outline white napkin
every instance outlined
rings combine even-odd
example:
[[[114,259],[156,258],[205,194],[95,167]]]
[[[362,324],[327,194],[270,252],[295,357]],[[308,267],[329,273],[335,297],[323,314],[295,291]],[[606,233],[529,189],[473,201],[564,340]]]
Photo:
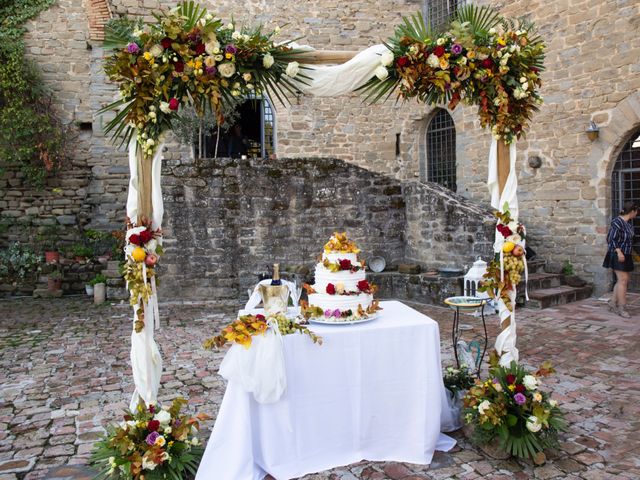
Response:
[[[272,279],[267,279],[259,282],[254,288],[253,292],[245,306],[245,310],[250,310],[255,308],[259,305],[262,300],[259,290],[259,285],[270,285]],[[282,284],[288,287],[289,291],[289,295],[295,302],[295,298],[296,287],[295,283],[290,281],[285,280],[281,280]]]

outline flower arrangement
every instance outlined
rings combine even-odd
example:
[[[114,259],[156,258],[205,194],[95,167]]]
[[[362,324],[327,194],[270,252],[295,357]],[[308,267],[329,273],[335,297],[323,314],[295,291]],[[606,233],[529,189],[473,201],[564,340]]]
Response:
[[[516,21],[506,20],[491,8],[468,5],[459,10],[448,31],[439,35],[427,28],[421,14],[406,18],[387,44],[389,51],[380,56],[380,64],[371,80],[361,87],[368,100],[375,102],[395,91],[404,99],[415,98],[428,104],[448,103],[450,109],[454,109],[460,101],[477,106],[482,126],[491,128],[494,137],[510,143],[523,135],[533,113],[539,109],[542,99],[538,92],[541,85],[540,73],[544,70],[544,44],[531,22],[523,19]]]
[[[498,249],[493,260],[489,264],[478,291],[485,292],[493,299],[501,299],[509,311],[513,312],[512,300],[514,297],[513,293],[521,280],[521,275],[525,268],[525,250],[526,230],[523,224],[514,222],[511,217],[508,204],[504,204],[502,212],[494,212],[497,219],[496,229],[498,233],[494,248]]]
[[[453,394],[458,393],[456,392],[467,390],[474,385],[475,381],[475,377],[474,377],[466,364],[462,364],[458,369],[451,366],[446,368],[443,377],[443,381],[446,388]]]
[[[209,418],[205,414],[191,415],[180,413],[187,401],[177,397],[170,406],[160,407],[156,405],[144,406],[140,404],[135,412],[126,411],[123,420],[120,424],[108,427],[106,436],[97,443],[92,455],[92,464],[101,471],[96,478],[103,479],[112,478],[137,479],[185,478],[188,474],[195,475],[204,450],[197,436],[201,422]]]
[[[320,307],[310,304],[304,300],[300,302],[301,308],[301,313],[306,320],[321,318],[327,321],[352,320],[363,319],[367,318],[382,309],[379,304],[379,300],[373,300],[370,306],[365,309],[359,304],[356,312],[350,309],[345,310],[335,309],[323,309]]]
[[[324,251],[327,253],[354,253],[356,254],[360,252],[360,250],[354,242],[350,241],[347,237],[346,232],[338,233],[340,232],[334,232],[334,233],[328,242],[324,246]]]
[[[229,343],[236,343],[248,349],[251,345],[253,336],[260,335],[264,335],[269,328],[273,328],[272,322],[277,322],[279,332],[283,335],[298,333],[305,334],[315,343],[322,344],[322,338],[316,335],[304,325],[301,325],[281,314],[277,314],[269,317],[259,314],[255,315],[242,315],[236,320],[225,327],[220,334],[204,341],[204,349],[220,348]]]
[[[356,264],[352,263],[350,259],[339,259],[335,262],[332,262],[328,259],[324,259],[322,263],[325,268],[330,271],[336,273],[334,272],[347,271],[356,272],[360,270],[364,270],[365,268],[364,262],[360,262],[360,264]]]
[[[556,401],[550,398],[549,394],[540,389],[541,378],[554,372],[549,363],[544,363],[538,371],[532,374],[523,367],[513,362],[507,367],[499,366],[497,355],[493,355],[490,361],[489,380],[482,382],[478,380],[475,386],[471,387],[464,399],[464,407],[465,421],[473,427],[475,440],[481,443],[488,443],[497,439],[501,448],[509,454],[523,458],[529,457],[533,458],[540,457],[544,448],[556,446],[558,433],[565,428],[563,415]]]
[[[144,222],[141,226],[133,226],[129,223],[125,238],[125,245],[124,249],[126,260],[123,275],[130,293],[130,304],[134,306],[139,305],[134,323],[134,329],[138,333],[144,329],[144,304],[148,303],[153,291],[156,280],[155,268],[160,256],[163,252],[161,244],[162,238],[160,230],[153,230],[148,222]]]
[[[150,158],[159,146],[161,134],[170,129],[185,104],[191,104],[199,115],[209,109],[216,113],[220,124],[224,105],[239,97],[262,93],[268,90],[283,102],[287,92],[295,92],[295,81],[305,81],[300,66],[295,60],[297,52],[288,45],[292,42],[274,43],[280,29],[265,34],[261,28],[238,28],[232,23],[225,24],[201,6],[192,1],[184,1],[174,8],[155,15],[156,22],[147,26],[140,20],[117,19],[107,24],[105,47],[115,51],[105,62],[105,71],[110,79],[119,84],[120,99],[102,109],[100,113],[114,111],[117,115],[106,125],[105,132],[127,144],[135,135],[145,157]]]
[[[356,291],[346,290],[345,286],[342,282],[328,283],[325,288],[325,292],[330,295],[358,295],[364,293],[373,295],[377,292],[378,288],[375,284],[371,284],[366,280],[361,280],[356,285],[357,289]],[[315,289],[307,284],[303,285],[308,294],[315,293]]]

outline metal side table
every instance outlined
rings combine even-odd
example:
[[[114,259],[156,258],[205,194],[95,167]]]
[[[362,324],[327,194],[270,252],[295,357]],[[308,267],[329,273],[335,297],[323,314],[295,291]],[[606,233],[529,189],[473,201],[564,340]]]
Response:
[[[488,345],[488,337],[484,311],[485,306],[488,302],[488,299],[475,297],[459,296],[445,298],[444,303],[454,310],[454,318],[452,330],[452,339],[454,352],[457,368],[461,368],[458,353],[458,342],[461,336],[459,323],[460,317],[460,313],[469,313],[474,312],[480,309],[482,322],[484,331],[484,346],[478,362],[476,366],[476,376],[480,377],[480,372],[482,364]]]

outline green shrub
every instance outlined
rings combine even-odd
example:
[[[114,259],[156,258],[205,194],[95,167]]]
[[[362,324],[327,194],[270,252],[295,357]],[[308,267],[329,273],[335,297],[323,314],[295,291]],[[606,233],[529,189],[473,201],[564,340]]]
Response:
[[[21,284],[30,276],[36,275],[40,268],[40,257],[27,245],[15,242],[6,249],[0,251],[0,282],[5,282],[10,283],[14,282]]]

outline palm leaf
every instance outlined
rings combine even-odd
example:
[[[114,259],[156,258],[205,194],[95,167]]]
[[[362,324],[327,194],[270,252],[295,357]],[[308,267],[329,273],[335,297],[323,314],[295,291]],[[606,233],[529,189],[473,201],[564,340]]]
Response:
[[[502,19],[501,15],[495,10],[487,6],[483,6],[479,7],[470,3],[457,10],[454,18],[461,23],[469,22],[472,32],[487,32],[489,29],[497,27],[500,23]]]
[[[178,10],[179,14],[185,18],[184,28],[188,31],[192,30],[196,26],[200,19],[204,17],[206,13],[206,9],[200,5],[193,1],[186,1],[178,4]]]
[[[125,48],[128,43],[132,40],[133,31],[139,26],[140,22],[137,20],[133,20],[126,17],[119,18],[110,20],[104,27],[105,35],[105,39],[102,46],[106,49],[118,49]]]
[[[418,12],[408,17],[403,17],[403,23],[397,27],[397,36],[402,37],[408,37],[418,42],[425,42],[434,35],[431,28],[426,25],[423,16],[421,12]]]

